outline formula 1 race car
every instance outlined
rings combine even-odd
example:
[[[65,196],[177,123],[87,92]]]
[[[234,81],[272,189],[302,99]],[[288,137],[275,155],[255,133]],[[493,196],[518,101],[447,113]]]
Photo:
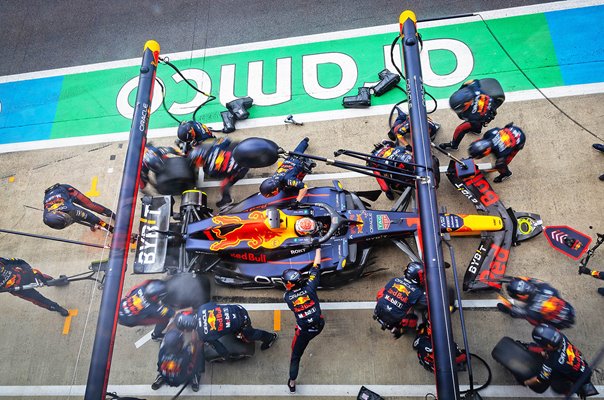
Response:
[[[214,215],[207,206],[205,194],[198,190],[184,191],[179,212],[173,213],[171,198],[167,196],[147,197],[143,199],[143,207],[134,269],[136,273],[155,273],[167,271],[212,271],[217,283],[232,286],[251,288],[280,287],[282,271],[294,267],[307,272],[314,259],[314,249],[321,245],[323,258],[321,264],[323,287],[334,287],[362,277],[371,261],[371,249],[381,240],[393,240],[411,259],[420,260],[405,239],[416,237],[420,219],[417,213],[404,211],[410,203],[412,189],[407,190],[391,210],[371,210],[362,196],[371,197],[368,193],[356,193],[344,190],[339,182],[335,181],[333,187],[312,187],[299,205],[292,202],[296,197],[284,192],[269,199],[257,194],[250,196],[221,215]],[[483,241],[488,250],[499,249],[491,258],[497,261],[513,242],[525,240],[539,233],[538,229],[524,233],[515,228],[519,226],[518,218],[530,219],[532,226],[540,226],[540,217],[506,210],[501,206],[488,209],[496,211],[490,215],[440,214],[441,231],[456,235],[486,235]],[[479,179],[473,182],[465,180],[460,183],[470,190],[485,188]],[[296,227],[305,221],[314,228],[303,232]],[[482,276],[482,264],[492,266],[483,261],[477,271],[478,278]],[[506,240],[494,240],[500,236]]]

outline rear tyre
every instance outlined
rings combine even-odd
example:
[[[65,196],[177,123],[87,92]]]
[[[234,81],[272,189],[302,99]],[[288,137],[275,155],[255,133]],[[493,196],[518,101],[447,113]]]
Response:
[[[211,289],[209,279],[205,276],[192,273],[179,273],[174,275],[167,281],[168,293],[165,300],[167,303],[178,308],[183,308],[192,307],[195,309],[201,305],[210,301],[211,295]]]
[[[538,355],[530,352],[523,346],[514,340],[508,337],[503,337],[491,352],[493,358],[511,372],[519,383],[522,383],[526,380],[535,376],[540,372],[543,361]],[[532,390],[538,393],[543,393],[549,387],[549,383],[529,386]]]
[[[182,157],[175,157],[173,158],[169,158],[164,161],[164,168],[156,174],[156,189],[160,194],[169,195],[180,195],[181,193],[194,187],[196,181],[193,169],[187,159]]]

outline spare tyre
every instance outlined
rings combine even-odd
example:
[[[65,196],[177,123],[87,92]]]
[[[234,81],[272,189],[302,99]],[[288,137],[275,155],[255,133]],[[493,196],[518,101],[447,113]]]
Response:
[[[255,341],[247,342],[240,341],[235,335],[231,334],[220,337],[218,341],[225,346],[229,354],[229,360],[235,360],[252,357],[255,352]],[[221,357],[212,346],[204,343],[204,357],[207,362],[211,362],[221,360]]]
[[[538,375],[543,364],[543,359],[537,354],[529,352],[523,345],[508,337],[503,337],[497,344],[491,353],[492,357],[501,364],[513,374],[517,381],[521,383],[528,379]],[[538,393],[543,393],[549,386],[549,384],[544,384],[532,385],[530,388]]]

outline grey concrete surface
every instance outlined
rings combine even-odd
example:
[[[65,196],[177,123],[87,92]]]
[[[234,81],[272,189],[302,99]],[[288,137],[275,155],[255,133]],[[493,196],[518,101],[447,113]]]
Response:
[[[604,228],[601,203],[604,187],[596,178],[604,169],[604,157],[590,148],[595,139],[563,116],[545,100],[504,104],[492,126],[502,126],[512,120],[527,133],[527,145],[510,165],[514,178],[494,187],[505,204],[517,210],[540,213],[546,225],[568,225],[592,235]],[[4,315],[0,322],[1,342],[0,385],[85,385],[100,296],[95,283],[87,281],[60,288],[41,288],[44,294],[71,309],[79,309],[68,335],[62,335],[63,319],[56,313],[49,312],[8,294],[0,294]],[[84,191],[89,190],[93,176],[97,176],[100,195],[95,200],[111,208],[115,208],[125,149],[119,143],[5,154],[0,156],[0,204],[5,205],[0,217],[0,227],[103,244],[104,235],[76,225],[62,231],[54,231],[42,224],[41,212],[23,206],[41,207],[44,189],[56,182],[69,183]],[[431,385],[434,377],[419,366],[408,336],[396,341],[377,327],[369,310],[328,311],[325,331],[311,343],[302,361],[299,384],[350,385]],[[595,291],[600,282],[585,276],[576,276],[577,264],[550,248],[543,236],[512,249],[507,273],[514,275],[533,276],[550,282],[576,307],[577,325],[565,332],[589,359],[602,344],[600,332],[604,317],[600,310],[602,299]],[[341,147],[364,151],[384,137],[387,130],[386,116],[306,124],[302,127],[286,125],[269,129],[237,130],[231,137],[237,141],[250,136],[268,137],[291,149],[304,135],[311,138],[309,152],[324,156]],[[274,347],[244,362],[209,366],[202,384],[260,384],[285,386],[294,319],[289,312],[283,312],[279,342]],[[90,262],[107,256],[102,250],[2,234],[0,238],[0,256],[22,258],[46,272],[54,275],[84,272]],[[487,360],[493,370],[493,385],[514,385],[513,378],[490,358],[490,350],[504,334],[528,342],[532,327],[526,322],[512,319],[493,310],[468,310],[465,315],[472,351]],[[133,344],[151,329],[146,327],[132,328],[119,327],[114,351],[110,384],[151,384],[154,376],[158,344],[150,341],[137,350]],[[407,262],[392,245],[379,247],[377,266],[385,270],[336,290],[320,291],[322,301],[371,301],[380,287],[392,276],[399,275]],[[604,118],[601,107],[604,95],[591,95],[553,100],[582,124],[600,134]],[[225,300],[278,302],[282,293],[276,290],[249,291],[213,286],[213,294]],[[472,206],[443,178],[439,194],[439,205],[456,212],[473,212]],[[479,242],[478,238],[454,238],[453,243],[456,250],[460,279],[471,256]],[[450,110],[434,113],[434,119],[443,125],[436,142],[447,141],[458,121]],[[272,331],[272,311],[250,312],[255,326]],[[342,180],[344,187],[352,190],[377,188],[377,183],[370,178]],[[234,186],[234,198],[240,199],[254,192],[256,186]],[[495,293],[464,293],[466,299],[495,299]],[[126,289],[145,278],[128,274],[125,285]],[[211,187],[208,191],[211,204],[218,199],[218,191]],[[468,136],[457,155],[465,155],[465,148],[475,137]],[[316,173],[336,172],[335,168],[319,165]],[[454,315],[455,337],[461,343],[458,321]],[[389,201],[380,197],[375,207],[388,207]],[[603,256],[599,253],[593,260],[593,266],[602,265]],[[267,174],[270,169],[252,171],[251,177]],[[172,138],[155,141],[159,144],[171,144]],[[603,384],[601,375],[595,374],[595,384]],[[485,373],[477,367],[477,382]],[[460,375],[460,383],[467,383],[465,375]],[[312,185],[331,184],[314,180]]]
[[[268,0],[238,1],[179,0],[175,1],[144,0],[122,1],[118,0],[96,1],[65,0],[61,1],[29,0],[5,0],[0,3],[0,56],[4,61],[0,66],[0,76],[49,69],[139,57],[144,43],[151,38],[161,43],[163,53],[171,53],[349,29],[396,23],[401,12],[411,7],[421,19],[426,19],[495,9],[550,2],[539,0],[504,0],[495,2],[487,0],[475,0],[459,2],[441,1],[422,2],[379,0],[296,1],[292,0],[272,1]]]

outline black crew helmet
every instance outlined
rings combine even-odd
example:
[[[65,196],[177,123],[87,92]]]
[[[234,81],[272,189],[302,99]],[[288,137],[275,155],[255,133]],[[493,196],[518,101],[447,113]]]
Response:
[[[147,144],[145,150],[143,157],[143,162],[150,170],[155,171],[160,171],[163,167],[163,155],[159,148],[156,147],[151,144]]]
[[[279,193],[279,185],[277,181],[277,180],[272,177],[269,177],[262,182],[259,189],[260,193],[265,197],[272,197]]]
[[[299,270],[293,269],[286,269],[282,274],[282,281],[286,289],[287,290],[291,290],[295,288],[299,288],[302,283],[302,276]]]
[[[559,330],[547,324],[541,324],[538,325],[534,328],[532,333],[532,337],[535,342],[546,350],[553,350],[559,348],[562,343],[563,338]]]
[[[212,137],[215,137],[213,133],[202,123],[195,121],[191,120],[181,122],[178,128],[177,135],[180,140],[187,143],[192,142],[200,142]]]
[[[167,295],[167,286],[165,282],[160,280],[153,280],[146,285],[145,290],[145,296],[150,300],[154,302],[158,301],[166,295]]]
[[[54,229],[60,230],[65,228],[73,223],[74,221],[71,215],[67,213],[60,211],[54,210],[50,212],[45,212],[43,216],[43,220],[44,224]]]
[[[535,285],[521,278],[514,278],[508,283],[507,288],[508,294],[513,298],[518,300],[525,301],[529,299],[536,289]]]
[[[195,141],[202,141],[209,136],[209,137],[213,136],[210,131],[208,134],[204,128],[203,124],[192,120],[190,121],[185,121],[181,122],[178,128],[177,135],[180,140],[187,143]]]
[[[419,285],[423,283],[423,264],[414,261],[409,263],[406,268],[404,273],[404,277],[408,280],[415,284]]]
[[[484,157],[491,153],[491,141],[486,139],[481,139],[473,142],[468,148],[468,152],[471,158],[479,159]]]
[[[183,348],[184,342],[184,333],[178,329],[174,329],[167,332],[162,340],[161,347],[167,351],[173,353],[179,352]]]

